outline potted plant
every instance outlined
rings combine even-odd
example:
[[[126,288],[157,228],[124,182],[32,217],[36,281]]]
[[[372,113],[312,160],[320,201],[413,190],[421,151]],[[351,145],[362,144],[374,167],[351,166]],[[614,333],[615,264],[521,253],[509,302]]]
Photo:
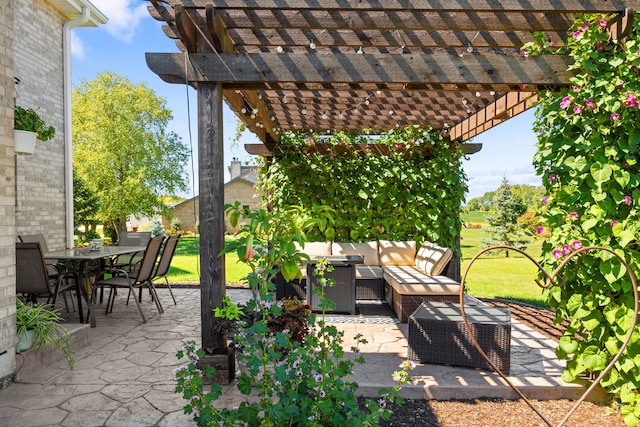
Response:
[[[14,150],[16,154],[32,154],[35,149],[35,140],[38,139],[44,142],[52,139],[55,135],[55,128],[52,126],[47,126],[34,109],[26,109],[16,105],[14,108]]]
[[[74,366],[73,350],[69,348],[71,342],[71,338],[65,328],[56,323],[64,319],[59,316],[58,311],[47,305],[36,304],[32,305],[27,304],[17,298],[16,303],[16,319],[17,335],[16,352],[24,351],[36,345],[39,353],[48,343],[57,353],[66,355],[71,371]]]

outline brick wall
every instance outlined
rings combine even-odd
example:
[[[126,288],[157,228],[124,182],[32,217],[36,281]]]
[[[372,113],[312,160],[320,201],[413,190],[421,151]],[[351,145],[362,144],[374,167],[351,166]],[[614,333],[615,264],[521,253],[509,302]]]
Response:
[[[236,181],[224,185],[224,202],[231,204],[236,201],[240,202],[241,206],[249,206],[250,209],[256,209],[260,208],[262,199],[260,193],[257,193],[255,186],[245,181]],[[176,206],[172,209],[172,218],[180,220],[182,231],[190,232],[195,230],[194,213],[194,203],[195,205],[195,216],[198,217],[199,207],[199,198],[197,197]],[[162,224],[165,230],[170,230],[170,221],[164,215],[162,219]],[[227,218],[225,218],[225,230],[228,232],[233,232],[228,222]]]
[[[15,367],[15,257],[15,166],[13,152],[13,68],[14,64],[13,57],[14,42],[13,37],[13,30],[14,4],[17,0],[0,1],[0,390],[12,380]]]
[[[63,98],[63,51],[62,30],[65,20],[51,5],[41,0],[14,0],[15,31],[15,76],[20,79],[16,103],[24,107],[34,108],[46,123],[55,127],[56,133],[54,140],[43,143],[38,141],[34,155],[22,155],[16,157],[17,181],[15,204],[16,216],[16,234],[43,233],[50,250],[63,249],[65,245],[64,143]]]

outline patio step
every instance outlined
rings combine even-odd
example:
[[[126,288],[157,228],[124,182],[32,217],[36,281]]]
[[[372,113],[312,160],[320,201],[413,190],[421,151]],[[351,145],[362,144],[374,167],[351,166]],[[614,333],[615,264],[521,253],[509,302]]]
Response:
[[[33,347],[16,355],[16,368],[14,381],[19,382],[23,377],[32,371],[50,366],[62,360],[66,360],[65,356],[56,352],[47,345],[39,353],[37,347]],[[83,324],[65,323],[64,325],[72,339],[70,346],[71,350],[77,351],[85,347],[89,344],[89,336],[90,324]]]

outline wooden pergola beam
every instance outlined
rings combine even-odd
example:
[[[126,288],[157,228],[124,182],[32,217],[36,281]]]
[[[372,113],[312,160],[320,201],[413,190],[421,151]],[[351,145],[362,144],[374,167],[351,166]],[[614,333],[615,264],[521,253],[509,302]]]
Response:
[[[358,144],[339,147],[331,146],[321,143],[316,143],[310,152],[325,154],[332,152],[345,152],[343,151],[357,152],[361,155],[365,155],[368,153],[373,153],[377,155],[389,155],[391,151],[388,146],[379,144]],[[267,157],[274,157],[273,150],[267,147],[263,144],[245,144],[245,149],[249,154]],[[478,153],[481,149],[483,144],[475,143],[461,144],[462,152],[468,155]],[[423,156],[430,157],[434,154],[430,148],[424,147],[423,152]]]
[[[538,98],[537,93],[529,92],[512,92],[503,96],[479,111],[464,120],[452,128],[449,133],[452,140],[467,140],[523,112],[532,107]]]
[[[146,53],[146,59],[150,69],[167,81],[212,82],[225,83],[227,88],[232,88],[234,83],[254,83],[256,89],[264,88],[267,83],[297,82],[302,83],[401,83],[406,84],[419,83],[465,84],[471,82],[478,84],[524,84],[553,86],[568,84],[571,74],[567,69],[571,62],[571,58],[562,56],[517,57],[502,55],[472,55],[456,56],[445,53],[435,53],[431,55],[356,55],[276,54],[266,53],[244,54],[189,54],[189,66],[185,69],[184,53]]]
[[[481,12],[494,11],[524,13],[533,10],[544,13],[579,13],[618,12],[623,10],[627,7],[640,7],[640,1],[633,1],[611,0],[606,1],[588,0],[564,0],[560,1],[546,0],[529,0],[525,2],[518,0],[466,0],[462,2],[455,1],[425,0],[378,0],[374,2],[363,2],[359,0],[256,0],[248,2],[244,0],[223,0],[225,9],[270,10],[316,10],[341,11],[358,11],[364,13],[371,11],[379,11],[394,12],[408,10],[418,10],[428,12]],[[166,0],[169,5],[184,5],[185,7],[202,8],[211,3],[211,0]]]

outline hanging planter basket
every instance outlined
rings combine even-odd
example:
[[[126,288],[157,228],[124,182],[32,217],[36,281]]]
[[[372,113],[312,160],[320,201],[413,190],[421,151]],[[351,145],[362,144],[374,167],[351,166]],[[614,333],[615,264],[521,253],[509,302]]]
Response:
[[[30,155],[34,153],[36,144],[37,134],[36,132],[25,131],[21,130],[14,130],[14,151],[16,155]]]

